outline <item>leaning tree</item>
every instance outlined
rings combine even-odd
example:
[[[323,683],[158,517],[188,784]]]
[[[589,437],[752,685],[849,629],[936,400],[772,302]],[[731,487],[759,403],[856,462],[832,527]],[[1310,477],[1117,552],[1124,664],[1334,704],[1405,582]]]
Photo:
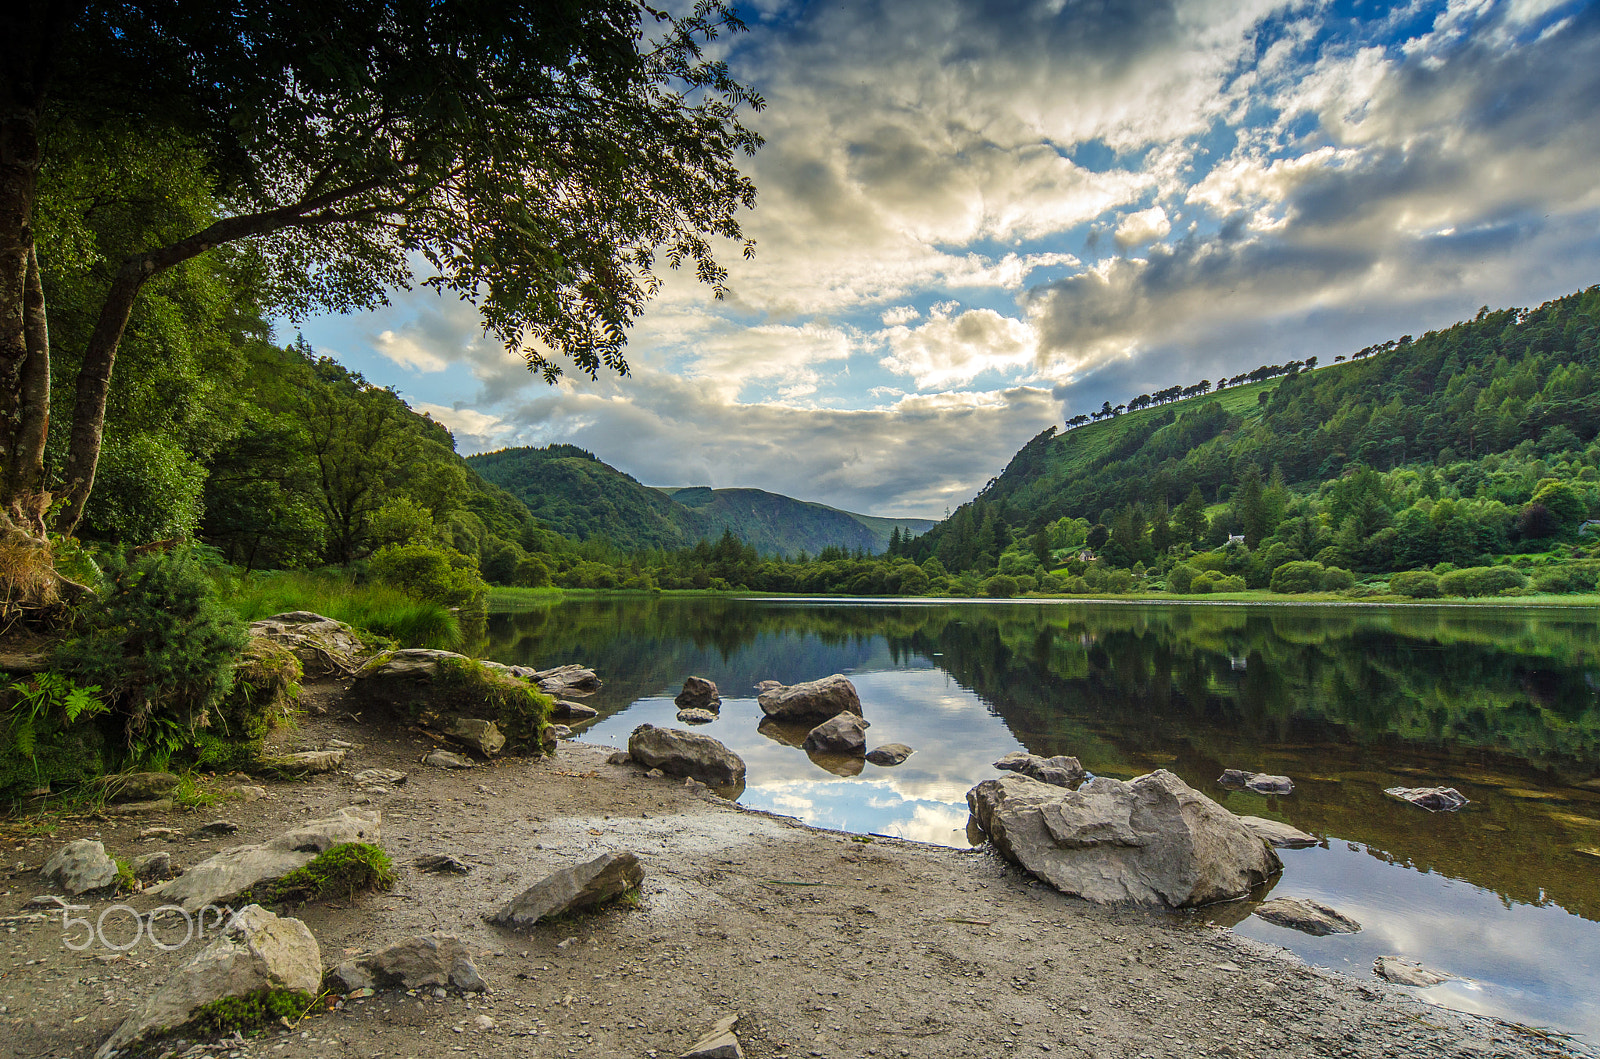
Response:
[[[660,265],[688,266],[720,296],[726,276],[711,243],[719,237],[743,242],[738,213],[754,204],[754,189],[737,164],[761,143],[740,117],[763,102],[703,49],[720,34],[745,28],[723,0],[700,0],[688,14],[673,15],[636,0],[337,0],[135,0],[102,3],[14,0],[0,9],[0,526],[13,544],[74,532],[93,486],[118,343],[142,289],[158,273],[223,246],[248,246],[264,268],[274,308],[287,316],[372,306],[413,279],[475,302],[487,329],[551,381],[567,363],[592,376],[603,370],[626,374],[625,332],[660,285]],[[111,273],[81,359],[60,466],[45,460],[51,413],[49,316],[34,233],[40,169],[50,164],[51,130],[69,126],[75,131],[135,127],[191,144],[221,208],[206,224],[175,238],[154,233]]]

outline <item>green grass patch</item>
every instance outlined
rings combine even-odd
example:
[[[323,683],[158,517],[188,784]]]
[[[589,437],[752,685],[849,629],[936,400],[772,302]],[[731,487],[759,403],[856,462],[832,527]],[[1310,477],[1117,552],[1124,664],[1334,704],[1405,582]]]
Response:
[[[334,898],[350,898],[359,893],[390,890],[397,879],[392,861],[382,849],[374,845],[359,842],[339,844],[319,855],[306,865],[282,877],[270,886],[266,903],[275,904],[297,903]]]
[[[502,674],[473,660],[445,658],[438,661],[433,681],[436,704],[452,706],[459,713],[493,720],[506,739],[506,749],[521,753],[540,753],[543,733],[553,701],[524,681]]]
[[[296,1023],[315,1003],[317,998],[300,990],[266,989],[241,995],[220,998],[200,1007],[183,1029],[192,1035],[218,1035],[259,1030],[278,1023],[281,1018]]]
[[[299,610],[312,611],[395,641],[401,646],[455,650],[461,646],[464,634],[456,613],[442,604],[415,600],[399,588],[375,583],[357,584],[353,576],[339,570],[252,572],[224,590],[224,602],[248,622],[280,613]]]

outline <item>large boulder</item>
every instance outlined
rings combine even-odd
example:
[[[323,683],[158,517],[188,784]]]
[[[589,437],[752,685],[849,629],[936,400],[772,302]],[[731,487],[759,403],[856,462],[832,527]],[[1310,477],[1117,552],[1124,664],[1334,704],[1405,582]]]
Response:
[[[290,650],[299,660],[306,673],[345,673],[358,668],[368,649],[349,625],[312,612],[297,611],[274,615],[249,624],[249,631],[253,636],[264,637]]]
[[[1088,776],[1077,757],[1060,755],[1047,758],[1030,753],[1018,751],[1009,753],[992,764],[998,770],[1013,771],[1051,785],[1067,787],[1076,787]]]
[[[41,880],[53,888],[58,888],[71,895],[106,889],[117,883],[118,870],[115,861],[106,853],[103,842],[79,838],[56,851],[41,868]]]
[[[696,676],[689,676],[685,681],[683,688],[673,701],[681,709],[701,709],[715,712],[719,710],[721,701],[719,691],[716,684],[708,679]]]
[[[353,842],[376,843],[381,836],[381,814],[375,810],[344,808],[330,816],[306,822],[262,844],[231,847],[187,870],[182,876],[146,891],[191,913],[211,904],[220,905],[246,891],[273,882],[337,845]]]
[[[635,729],[629,738],[628,749],[633,760],[648,769],[658,768],[667,774],[690,777],[710,785],[722,787],[738,786],[744,782],[746,769],[744,761],[721,742],[709,736],[676,729],[658,728],[644,723]]]
[[[1098,903],[1177,908],[1198,906],[1242,897],[1282,868],[1277,855],[1227,810],[1163,769],[1127,782],[1100,776],[1074,791],[1019,775],[984,781],[967,793],[973,818],[1004,855],[1059,890]]]
[[[553,873],[506,902],[488,918],[493,922],[504,926],[529,927],[547,918],[592,907],[616,898],[640,886],[643,880],[643,869],[634,853],[624,851],[615,853],[608,852],[585,863]]]
[[[464,944],[454,934],[434,933],[410,937],[394,943],[377,952],[360,956],[340,964],[330,975],[330,984],[344,992],[365,988],[391,988],[411,989],[449,986],[465,992],[484,992],[487,987]]]
[[[841,713],[818,725],[809,732],[802,746],[809,754],[832,754],[865,755],[865,730],[869,723],[854,713]]]
[[[406,649],[380,654],[357,670],[352,694],[359,700],[403,709],[427,726],[439,727],[451,738],[490,757],[503,749],[513,752],[537,752],[549,702],[536,692],[533,670],[468,657],[454,652],[426,649]],[[483,727],[492,722],[492,731]]]
[[[780,722],[819,722],[843,713],[863,715],[859,696],[853,684],[841,674],[835,674],[819,680],[765,690],[758,696],[758,703],[766,716]]]
[[[235,912],[218,937],[174,974],[170,974],[138,1013],[125,1020],[96,1053],[97,1059],[106,1059],[154,1036],[183,1027],[200,1007],[225,997],[239,996],[266,989],[295,990],[314,995],[320,992],[323,972],[319,948],[308,928],[296,919],[279,917],[255,904]]]

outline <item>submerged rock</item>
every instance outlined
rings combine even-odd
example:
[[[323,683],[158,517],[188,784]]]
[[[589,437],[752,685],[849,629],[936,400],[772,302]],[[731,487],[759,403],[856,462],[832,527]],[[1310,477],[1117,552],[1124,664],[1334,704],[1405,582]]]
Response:
[[[1076,757],[1061,755],[1048,758],[1021,751],[1007,754],[992,764],[997,769],[1016,772],[1055,786],[1074,787],[1083,782],[1088,774]]]
[[[697,709],[715,712],[720,708],[720,695],[716,684],[708,679],[696,676],[689,676],[685,681],[683,688],[673,701],[681,709]]]
[[[984,781],[967,793],[973,817],[1003,855],[1059,890],[1099,903],[1177,908],[1198,906],[1242,897],[1282,868],[1277,855],[1227,810],[1163,769],[1127,782],[1100,776],[1074,791],[1019,775]]]
[[[689,724],[706,724],[718,720],[718,714],[706,709],[694,708],[686,708],[678,711],[676,718],[679,722]]]
[[[859,696],[853,684],[840,673],[819,680],[763,691],[758,698],[758,704],[767,716],[779,722],[822,721],[842,713],[862,714]]]
[[[1315,836],[1300,830],[1284,822],[1254,816],[1239,816],[1240,822],[1264,841],[1275,848],[1308,848],[1319,844],[1320,840]]]
[[[869,723],[856,714],[841,713],[818,725],[809,732],[802,746],[808,753],[862,755],[865,749],[865,730]]]
[[[901,764],[914,752],[913,748],[901,743],[888,743],[875,748],[870,751],[865,755],[867,761],[882,767],[891,767]]]
[[[1395,787],[1386,789],[1384,793],[1390,797],[1419,806],[1431,812],[1447,811],[1453,812],[1468,804],[1469,800],[1454,788],[1409,788]]]
[[[44,864],[40,873],[41,880],[54,888],[59,888],[71,896],[106,889],[116,884],[118,872],[115,862],[106,852],[103,843],[96,840],[80,839],[69,843],[54,853]]]
[[[1433,969],[1397,956],[1383,956],[1376,959],[1373,966],[1374,973],[1388,981],[1401,985],[1421,987],[1432,986],[1459,977],[1455,975]]]
[[[622,851],[614,853],[609,852],[584,863],[553,873],[505,903],[489,917],[492,922],[512,927],[529,927],[546,918],[589,908],[616,898],[639,886],[643,880],[643,869],[632,852]]]
[[[1257,773],[1234,769],[1226,769],[1217,780],[1218,785],[1231,790],[1248,790],[1255,793],[1279,795],[1285,795],[1292,792],[1294,786],[1292,780],[1286,776]]]
[[[635,729],[629,738],[628,749],[633,759],[648,769],[658,768],[667,774],[692,777],[713,786],[730,787],[744,783],[746,769],[744,760],[719,741],[706,735],[673,729],[659,728],[646,724]]]
[[[1268,922],[1315,936],[1361,932],[1361,924],[1326,905],[1311,899],[1280,897],[1265,902],[1255,910],[1254,915]]]

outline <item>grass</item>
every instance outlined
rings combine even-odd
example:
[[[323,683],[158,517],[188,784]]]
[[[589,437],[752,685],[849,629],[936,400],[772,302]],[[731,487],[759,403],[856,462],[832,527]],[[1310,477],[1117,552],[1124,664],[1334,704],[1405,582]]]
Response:
[[[254,572],[223,588],[223,602],[248,622],[279,613],[301,610],[314,612],[346,623],[354,627],[392,640],[402,646],[447,649],[459,649],[464,639],[457,615],[441,604],[413,599],[397,588],[376,583],[357,584],[351,576],[339,570]]]
[[[306,865],[287,874],[272,884],[267,902],[275,904],[337,898],[350,898],[359,893],[392,889],[397,877],[391,860],[381,848],[367,843],[345,843],[333,847],[319,855]]]
[[[299,990],[265,989],[241,995],[224,997],[210,1002],[197,1009],[185,1029],[203,1034],[228,1034],[262,1029],[285,1019],[296,1023],[316,1002],[317,998]]]

